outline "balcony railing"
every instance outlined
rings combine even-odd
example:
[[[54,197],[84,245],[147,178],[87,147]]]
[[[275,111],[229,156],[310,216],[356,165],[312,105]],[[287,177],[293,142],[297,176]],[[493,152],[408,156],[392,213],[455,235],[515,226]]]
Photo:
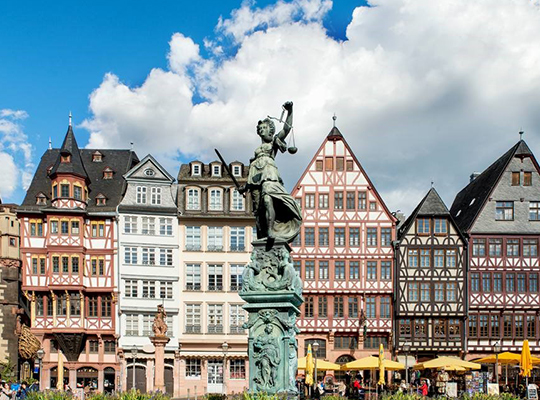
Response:
[[[207,249],[208,252],[222,252],[223,250],[223,246],[208,246]]]
[[[200,291],[201,289],[201,284],[199,283],[187,283],[186,286],[186,290],[189,291]]]
[[[230,287],[230,291],[240,291],[241,289],[241,285],[231,285]]]
[[[185,250],[188,251],[200,251],[201,249],[200,243],[199,245],[186,245],[186,246]]]
[[[223,286],[221,285],[209,285],[208,287],[208,291],[221,291],[223,290]]]
[[[235,252],[241,252],[245,251],[245,246],[243,245],[235,245],[237,246],[231,245],[230,247],[230,251]]]
[[[209,324],[208,327],[208,333],[211,334],[218,334],[223,333],[223,325],[219,324]]]
[[[201,333],[201,325],[186,325],[185,333]]]
[[[245,332],[244,328],[240,325],[241,326],[231,325],[230,328],[230,333],[233,334],[243,334]]]

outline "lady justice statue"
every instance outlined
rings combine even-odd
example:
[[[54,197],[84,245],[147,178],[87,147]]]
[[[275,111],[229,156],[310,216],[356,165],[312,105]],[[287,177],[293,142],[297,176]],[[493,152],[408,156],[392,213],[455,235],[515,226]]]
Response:
[[[288,149],[285,140],[292,129],[293,109],[293,103],[289,101],[283,104],[283,108],[287,113],[285,121],[279,120],[284,123],[283,129],[276,135],[274,122],[269,117],[257,123],[257,133],[261,139],[261,145],[255,149],[254,156],[250,161],[247,184],[239,189],[242,194],[248,190],[251,194],[256,222],[258,239],[267,238],[290,242],[298,235],[302,219],[300,209],[297,203],[285,189],[277,167],[275,163],[275,157],[279,150],[282,154]],[[295,152],[296,148],[288,148],[291,153]]]

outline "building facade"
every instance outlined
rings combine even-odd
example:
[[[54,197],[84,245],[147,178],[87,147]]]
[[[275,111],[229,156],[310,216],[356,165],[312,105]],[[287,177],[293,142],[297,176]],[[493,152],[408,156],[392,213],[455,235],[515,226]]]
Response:
[[[414,355],[419,362],[441,355],[463,356],[466,348],[465,331],[465,320],[467,313],[466,279],[467,261],[466,240],[457,227],[444,203],[434,188],[431,188],[406,221],[400,226],[396,245],[395,310],[395,323],[396,353],[405,356]]]
[[[473,358],[493,352],[497,343],[503,351],[521,352],[523,340],[527,338],[532,352],[540,352],[540,336],[539,321],[540,297],[538,281],[540,272],[538,245],[540,230],[540,177],[538,163],[526,143],[522,139],[478,176],[472,174],[470,183],[458,193],[451,208],[451,214],[460,228],[469,238],[469,264],[468,285],[469,297],[468,334],[468,358]]]
[[[175,386],[175,377],[174,373],[175,353],[178,347],[180,290],[180,272],[178,223],[175,179],[149,154],[143,160],[124,175],[127,187],[124,196],[118,207],[119,259],[118,286],[120,290],[119,303],[119,317],[116,329],[119,339],[118,343],[122,370],[121,389],[130,389],[134,387],[144,392],[154,390],[154,350],[149,337],[153,335],[152,326],[158,305],[163,304],[167,314],[166,321],[168,327],[167,334],[170,340],[165,349],[165,378],[166,392],[173,395]],[[136,348],[135,358],[133,352]]]
[[[0,299],[2,299],[0,306],[0,362],[6,362],[9,360],[14,366],[16,372],[18,368],[18,340],[15,333],[16,325],[16,318],[19,311],[20,275],[20,248],[19,221],[16,214],[17,206],[13,204],[2,204],[0,199]]]
[[[301,204],[303,217],[302,233],[292,242],[294,264],[304,283],[304,300],[297,325],[301,332],[298,337],[300,356],[305,355],[309,343],[319,342],[318,357],[334,362],[343,363],[376,353],[382,342],[387,353],[392,342],[393,250],[392,243],[396,237],[396,219],[390,212],[339,130],[334,126],[311,161],[292,192],[293,197]]]
[[[247,388],[248,359],[247,354],[247,335],[242,326],[247,315],[242,307],[243,303],[238,294],[241,287],[243,268],[250,261],[251,241],[255,239],[254,230],[255,221],[252,214],[249,196],[245,198],[238,192],[220,161],[204,164],[197,160],[181,166],[178,177],[178,197],[179,219],[181,300],[179,304],[181,316],[179,337],[180,377],[180,396],[200,396],[206,393],[237,393]],[[227,166],[240,184],[246,184],[248,169],[238,161]]]
[[[57,386],[59,356],[64,359],[64,381],[74,388],[94,384],[99,391],[110,391],[116,388],[119,369],[116,352],[116,325],[118,290],[116,283],[116,258],[118,238],[116,226],[116,209],[125,188],[123,176],[138,160],[135,154],[128,150],[79,150],[70,122],[61,148],[47,150],[42,157],[22,205],[17,212],[21,228],[22,289],[30,304],[31,330],[41,341],[45,353],[41,378],[42,388]]]

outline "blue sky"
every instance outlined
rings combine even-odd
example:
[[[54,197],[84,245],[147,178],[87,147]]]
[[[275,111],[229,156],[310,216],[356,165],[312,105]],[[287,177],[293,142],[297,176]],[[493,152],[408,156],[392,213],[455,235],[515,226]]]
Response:
[[[140,158],[150,152],[175,176],[181,162],[193,158],[210,161],[217,146],[227,158],[247,161],[257,139],[252,125],[263,116],[280,114],[280,105],[287,100],[295,101],[295,133],[299,151],[294,157],[284,156],[279,161],[290,189],[331,127],[331,116],[336,112],[340,128],[391,210],[411,210],[429,189],[431,180],[449,206],[472,172],[481,171],[516,142],[520,128],[533,152],[540,148],[540,42],[540,5],[531,0],[457,0],[447,3],[428,0],[371,0],[369,8],[364,1],[285,0],[249,2],[233,1],[183,1],[1,2],[0,12],[0,198],[18,204],[50,137],[57,148],[65,134],[69,110],[73,112],[79,146],[128,148],[132,140]]]
[[[51,2],[30,1],[4,2],[0,5],[0,98],[0,109],[24,110],[29,116],[21,123],[34,149],[33,156],[37,160],[46,148],[50,136],[55,147],[59,146],[65,133],[68,112],[72,110],[75,125],[89,117],[88,95],[98,87],[106,73],[111,72],[122,77],[122,81],[131,86],[141,85],[152,68],[167,68],[167,61],[165,57],[169,47],[168,42],[173,34],[178,31],[199,43],[214,36],[214,30],[220,16],[227,18],[232,10],[241,6],[241,1],[112,1],[97,1],[88,2],[57,1]],[[329,33],[336,38],[345,39],[345,27],[350,22],[352,9],[363,2],[353,1],[339,1],[334,4],[332,10],[325,18],[324,23]],[[84,146],[88,140],[88,131],[79,128],[76,135],[80,145]],[[24,192],[20,186],[7,200],[18,202],[23,200]],[[260,8],[273,3],[269,1],[259,1],[254,4]]]

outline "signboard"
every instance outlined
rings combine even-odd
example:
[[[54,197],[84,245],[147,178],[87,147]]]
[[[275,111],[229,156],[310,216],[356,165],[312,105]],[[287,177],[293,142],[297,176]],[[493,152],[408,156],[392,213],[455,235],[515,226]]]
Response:
[[[453,398],[457,398],[458,396],[458,389],[457,382],[447,382],[446,387],[446,393],[448,397]]]
[[[488,383],[487,385],[487,389],[488,395],[499,395],[499,385],[496,383]]]
[[[528,385],[527,396],[528,400],[538,400],[538,389],[536,384],[530,384]]]

